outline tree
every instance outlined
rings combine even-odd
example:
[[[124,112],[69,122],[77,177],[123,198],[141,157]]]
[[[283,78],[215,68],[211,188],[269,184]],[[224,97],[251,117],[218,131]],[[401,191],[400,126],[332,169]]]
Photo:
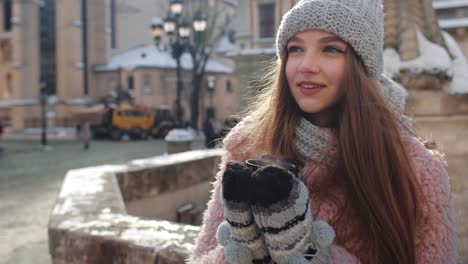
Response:
[[[188,15],[191,19],[191,21],[200,16],[206,17],[207,23],[207,29],[202,33],[197,33],[193,37],[193,46],[189,51],[193,61],[192,76],[192,89],[190,95],[190,121],[194,128],[198,128],[199,113],[200,105],[200,93],[203,87],[206,66],[216,47],[220,39],[226,31],[232,17],[234,7],[226,1],[216,0],[190,0],[192,1],[185,1],[189,8],[187,8]]]

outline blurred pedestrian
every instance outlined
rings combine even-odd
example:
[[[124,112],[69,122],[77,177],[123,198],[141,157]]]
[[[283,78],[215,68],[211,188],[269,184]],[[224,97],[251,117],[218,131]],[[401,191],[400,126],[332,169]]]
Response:
[[[208,111],[206,120],[203,123],[203,132],[205,136],[205,147],[210,148],[208,149],[214,148],[217,144],[217,142],[220,137],[219,133],[220,131],[220,127],[219,123],[215,118],[214,112],[212,111]]]

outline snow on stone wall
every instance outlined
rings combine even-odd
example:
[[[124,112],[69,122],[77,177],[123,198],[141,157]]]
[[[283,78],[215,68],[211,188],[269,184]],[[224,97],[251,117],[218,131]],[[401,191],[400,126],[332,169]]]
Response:
[[[430,41],[421,33],[417,31],[417,37],[420,50],[420,56],[412,60],[406,61],[402,61],[398,53],[393,49],[385,49],[384,54],[384,74],[390,77],[393,77],[401,71],[409,71],[415,73],[420,73],[424,72],[434,74],[444,73],[453,79],[445,91],[449,94],[464,94],[468,93],[468,66],[465,58],[456,41],[447,33],[443,31],[443,34],[448,51],[442,47]]]

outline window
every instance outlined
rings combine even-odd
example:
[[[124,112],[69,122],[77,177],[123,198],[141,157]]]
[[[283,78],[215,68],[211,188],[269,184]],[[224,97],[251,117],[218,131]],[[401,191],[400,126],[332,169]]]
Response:
[[[13,94],[12,76],[12,74],[8,72],[6,75],[6,94],[7,98],[10,98]]]
[[[437,17],[440,19],[450,19],[456,17],[456,14],[455,9],[440,9],[442,10],[437,10]]]
[[[107,78],[107,90],[110,91],[116,89],[117,91],[118,87],[117,89],[118,84],[116,78],[113,76]]]
[[[144,74],[143,77],[143,85],[146,86],[150,86],[152,81],[152,76],[149,74]]]
[[[232,85],[230,80],[227,80],[226,83],[226,92],[228,93],[232,93]]]
[[[129,90],[133,90],[134,86],[134,80],[133,76],[128,76],[127,81],[127,85]]]
[[[49,94],[56,94],[56,33],[55,29],[56,21],[56,11],[55,0],[44,0],[44,6],[39,9],[39,18],[40,44],[40,81],[44,83]]]
[[[151,94],[152,92],[152,76],[150,74],[146,73],[147,74],[143,74],[142,78],[143,80],[143,84],[141,88],[143,94]]]
[[[259,34],[260,38],[270,38],[274,37],[275,31],[275,4],[273,3],[269,3],[267,4],[259,4],[258,8],[259,10]]]
[[[135,110],[125,110],[125,115],[129,117],[145,117],[144,112]]]
[[[4,31],[11,31],[12,23],[11,24],[12,10],[12,0],[4,0],[3,3],[3,9],[4,27]]]

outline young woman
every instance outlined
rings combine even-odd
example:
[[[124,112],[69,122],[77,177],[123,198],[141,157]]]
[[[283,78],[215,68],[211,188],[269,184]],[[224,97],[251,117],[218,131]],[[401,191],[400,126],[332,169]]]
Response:
[[[403,113],[406,94],[402,88],[382,75],[383,23],[382,3],[377,0],[302,0],[284,16],[277,34],[278,67],[273,83],[264,93],[249,113],[224,139],[225,152],[205,217],[190,263],[394,263],[443,264],[456,262],[456,252],[454,216],[448,176],[442,156],[438,152],[429,149],[411,132],[411,122]],[[265,154],[274,156],[261,160],[255,160]],[[280,160],[294,161],[292,165]]]

